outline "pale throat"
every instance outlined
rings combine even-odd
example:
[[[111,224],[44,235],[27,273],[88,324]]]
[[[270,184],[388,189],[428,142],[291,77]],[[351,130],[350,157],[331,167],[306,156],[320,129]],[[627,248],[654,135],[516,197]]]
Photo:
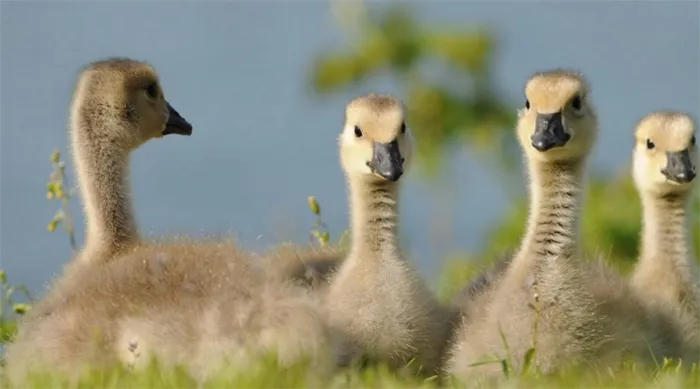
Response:
[[[399,249],[398,236],[398,184],[394,182],[384,181],[362,177],[350,177],[349,182],[351,229],[351,242],[350,257],[360,257],[365,258],[385,254],[397,254]]]
[[[643,218],[641,258],[652,258],[660,256],[671,257],[682,260],[687,254],[686,217],[689,195],[685,193],[677,193],[664,195],[658,194],[647,193],[640,195],[644,214]]]

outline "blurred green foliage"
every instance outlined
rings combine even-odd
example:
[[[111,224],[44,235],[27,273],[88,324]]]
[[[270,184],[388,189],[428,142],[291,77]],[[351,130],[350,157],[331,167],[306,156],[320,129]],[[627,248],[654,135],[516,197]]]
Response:
[[[367,13],[360,1],[347,2],[339,1],[339,7],[346,7],[339,17],[354,24],[358,31],[357,38],[349,47],[321,52],[315,60],[311,79],[315,91],[320,94],[326,93],[358,83],[384,71],[396,77],[402,89],[411,130],[418,141],[419,158],[422,167],[433,173],[439,167],[443,148],[456,142],[471,146],[476,150],[498,146],[514,122],[513,109],[494,93],[489,71],[491,55],[495,44],[493,36],[485,29],[466,30],[446,28],[442,26],[425,26],[417,21],[407,7],[401,4],[391,4],[382,13]],[[420,67],[432,60],[438,60],[446,67],[437,81],[429,80]],[[350,11],[355,11],[356,18],[351,18]]]
[[[316,58],[312,71],[312,84],[318,95],[354,86],[379,74],[388,74],[398,80],[408,112],[408,121],[417,140],[421,164],[430,175],[440,166],[440,156],[451,151],[449,146],[462,142],[475,151],[491,150],[499,152],[481,153],[500,156],[502,171],[512,173],[513,158],[520,158],[520,153],[503,153],[504,142],[515,142],[512,132],[516,110],[495,93],[489,70],[497,43],[488,30],[426,25],[414,16],[407,5],[399,3],[365,6],[359,1],[340,3],[339,23],[351,24],[354,40],[346,47],[324,51]],[[582,219],[582,243],[588,256],[605,255],[621,271],[629,270],[637,255],[641,225],[641,206],[629,172],[618,176],[595,174],[589,181]],[[446,298],[456,289],[499,256],[516,249],[524,231],[528,208],[528,200],[524,190],[523,196],[513,199],[509,210],[486,232],[483,247],[471,253],[455,253],[447,259],[439,289],[441,297]],[[694,195],[690,223],[693,253],[696,257],[700,249],[700,200]],[[442,82],[430,82],[421,71],[422,65],[437,58],[451,70],[442,72]],[[501,177],[511,179],[512,174]]]
[[[28,289],[25,285],[14,285],[9,283],[7,276],[4,270],[0,268],[0,345],[11,340],[16,329],[17,319],[31,309],[31,303],[33,299]],[[16,295],[19,291],[23,295],[23,299],[30,303],[22,303],[15,300]]]
[[[57,226],[62,225],[69,238],[69,243],[73,253],[77,252],[77,247],[73,225],[73,218],[69,211],[69,203],[74,191],[69,186],[65,171],[66,165],[62,159],[58,149],[54,149],[49,156],[52,169],[48,179],[46,196],[49,201],[56,200],[60,201],[60,207],[47,225],[47,230],[51,232],[55,231]],[[0,287],[3,297],[0,301],[0,345],[10,341],[16,331],[18,318],[31,309],[34,301],[27,287],[23,284],[13,285],[8,282],[6,273],[0,268]],[[16,292],[22,292],[27,303],[21,303],[15,302],[13,297]],[[11,308],[11,312],[7,312],[6,306]]]
[[[71,248],[74,254],[77,250],[77,247],[73,224],[73,219],[69,211],[69,202],[74,192],[68,184],[65,170],[66,166],[65,162],[61,158],[59,150],[54,149],[50,155],[50,160],[52,168],[47,184],[47,191],[46,195],[48,200],[59,200],[61,204],[56,213],[47,225],[47,230],[51,232],[55,231],[56,227],[62,224],[64,229],[68,235]]]
[[[314,240],[320,247],[325,247],[328,243],[330,238],[330,234],[328,230],[327,225],[323,221],[321,215],[321,209],[320,205],[317,201],[315,196],[308,196],[307,200],[309,208],[315,216],[316,219],[314,225],[310,231],[310,236],[313,244]]]

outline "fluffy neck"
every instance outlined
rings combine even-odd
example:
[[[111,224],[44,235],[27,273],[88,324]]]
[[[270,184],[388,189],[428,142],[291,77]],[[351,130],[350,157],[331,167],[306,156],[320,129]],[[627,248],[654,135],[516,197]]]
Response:
[[[399,258],[399,248],[397,236],[398,220],[397,211],[398,201],[397,196],[398,184],[384,181],[370,181],[360,178],[350,178],[349,182],[350,202],[350,211],[352,242],[348,260],[355,261],[370,261],[374,262],[391,258]]]
[[[113,143],[101,144],[98,139],[85,139],[74,136],[72,140],[73,156],[84,206],[86,225],[86,237],[85,246],[80,255],[81,260],[90,262],[105,259],[132,244],[138,239],[137,228],[133,216],[128,179],[129,151],[125,148]],[[110,131],[105,125],[100,128],[80,129],[78,133],[93,135]],[[80,125],[85,123],[74,123]]]
[[[568,162],[548,162],[530,161],[529,167],[530,185],[530,216],[527,224],[528,229],[518,256],[518,262],[525,263],[565,261],[577,256],[579,248],[577,244],[577,237],[579,228],[580,204],[582,190],[583,160]]]
[[[680,274],[688,274],[689,268],[687,237],[685,222],[686,218],[687,194],[671,194],[667,195],[649,194],[643,194],[641,198],[644,212],[643,223],[640,262],[663,260],[665,262],[674,263]]]

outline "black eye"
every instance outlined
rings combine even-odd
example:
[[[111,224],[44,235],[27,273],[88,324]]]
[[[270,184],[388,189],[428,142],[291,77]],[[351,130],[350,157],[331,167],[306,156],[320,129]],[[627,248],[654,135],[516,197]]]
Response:
[[[530,104],[529,100],[526,100],[526,101],[525,105],[526,109],[530,109]]]
[[[354,131],[356,137],[358,138],[362,136],[362,132],[358,126],[355,126]]]
[[[576,96],[572,101],[572,106],[576,111],[580,110],[582,105],[580,96]]]
[[[401,134],[405,134],[406,130],[406,126],[405,122],[402,122],[401,127]]]
[[[146,89],[148,95],[153,98],[156,98],[158,94],[158,89],[155,83],[151,83]]]
[[[695,146],[696,142],[696,137],[694,136],[692,136],[691,141],[691,145],[694,146]]]
[[[654,148],[655,146],[654,142],[650,139],[647,139],[646,142],[646,148],[650,150]]]

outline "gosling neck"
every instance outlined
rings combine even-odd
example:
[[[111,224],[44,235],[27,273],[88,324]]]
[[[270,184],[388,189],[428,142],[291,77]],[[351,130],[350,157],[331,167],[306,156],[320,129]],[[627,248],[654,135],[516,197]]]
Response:
[[[81,260],[89,262],[100,260],[104,260],[135,243],[138,239],[137,227],[133,215],[128,177],[129,169],[129,150],[125,145],[101,143],[96,134],[120,131],[117,127],[113,129],[107,124],[79,129],[84,138],[73,135],[72,140],[73,155],[81,194],[84,202],[84,212],[86,224],[86,239],[85,246],[80,254]],[[74,125],[83,125],[88,124],[79,122]]]
[[[688,198],[688,193],[659,194],[651,193],[642,193],[641,198],[643,209],[643,220],[640,262],[660,260],[670,261],[676,264],[677,268],[682,273],[690,267],[688,259],[689,251],[687,240],[686,217]]]
[[[567,260],[579,254],[578,239],[580,212],[580,205],[583,189],[582,181],[584,161],[580,160],[551,162],[530,161],[528,166],[530,181],[530,216],[527,224],[528,228],[519,256],[525,256],[527,261],[558,261]]]
[[[397,234],[398,226],[398,183],[360,177],[349,177],[351,236],[352,240],[349,258],[358,261],[377,261],[389,258],[400,258]]]

